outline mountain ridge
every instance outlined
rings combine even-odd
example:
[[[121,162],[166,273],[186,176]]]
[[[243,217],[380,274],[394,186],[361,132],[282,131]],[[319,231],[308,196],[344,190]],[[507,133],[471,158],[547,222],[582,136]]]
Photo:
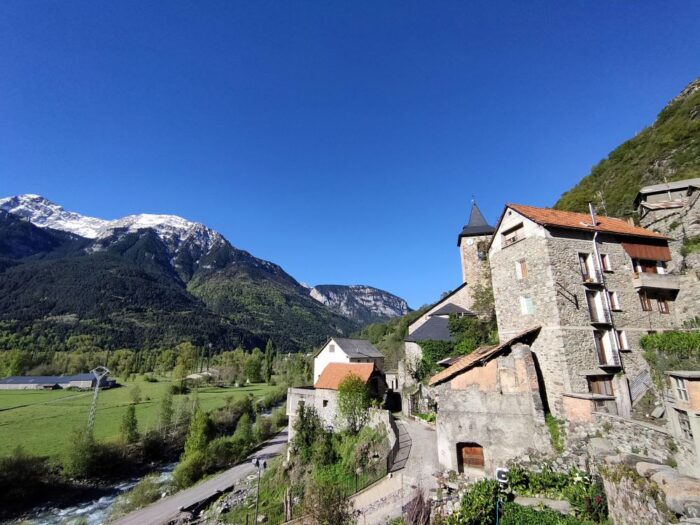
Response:
[[[291,351],[311,348],[329,335],[350,335],[362,322],[341,314],[312,298],[308,289],[277,265],[234,247],[223,235],[201,224],[172,215],[138,214],[109,221],[72,212],[38,195],[27,194],[0,199],[0,294],[0,350],[3,345],[3,323],[14,323],[15,330],[60,336],[73,332],[99,334],[108,346],[157,344],[160,331],[166,334],[161,344],[175,344],[180,339],[195,339],[201,344],[214,341],[221,345],[260,344],[271,337],[281,350]],[[140,316],[153,322],[145,327],[138,327]],[[101,293],[101,284],[122,302]],[[6,327],[4,336],[11,337],[13,329]],[[55,319],[70,319],[71,323],[56,323]],[[90,283],[83,293],[79,293],[83,283]],[[133,337],[127,334],[130,329],[137,334]],[[157,326],[161,321],[168,326]]]
[[[587,212],[589,202],[594,203],[601,212],[608,216],[627,217],[634,216],[633,202],[636,194],[642,186],[692,178],[700,176],[700,77],[692,81],[662,109],[652,124],[613,150],[573,187],[564,193],[554,205],[556,209]]]

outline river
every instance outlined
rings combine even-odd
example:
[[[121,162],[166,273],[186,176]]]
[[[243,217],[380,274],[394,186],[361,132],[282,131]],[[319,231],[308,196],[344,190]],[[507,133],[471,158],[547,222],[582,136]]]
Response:
[[[110,513],[113,505],[118,497],[133,488],[142,478],[135,478],[114,486],[109,494],[94,500],[88,501],[78,505],[62,508],[52,508],[40,507],[16,523],[31,525],[69,525],[75,522],[90,525],[102,525]],[[167,465],[160,470],[159,482],[163,485],[170,480],[173,471],[177,463],[172,463]]]

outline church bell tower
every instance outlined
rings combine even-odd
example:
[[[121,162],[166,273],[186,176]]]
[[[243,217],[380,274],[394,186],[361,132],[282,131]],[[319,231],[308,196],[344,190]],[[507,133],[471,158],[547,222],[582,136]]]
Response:
[[[461,262],[463,281],[471,288],[475,285],[483,278],[484,272],[484,266],[488,264],[487,259],[488,247],[492,236],[496,229],[493,226],[489,225],[474,200],[472,200],[471,210],[468,223],[464,226],[458,237],[458,246],[460,250]]]

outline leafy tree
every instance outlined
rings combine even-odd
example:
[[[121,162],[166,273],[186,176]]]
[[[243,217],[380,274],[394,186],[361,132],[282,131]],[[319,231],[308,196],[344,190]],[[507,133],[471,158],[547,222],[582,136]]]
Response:
[[[316,410],[313,406],[308,407],[303,404],[299,404],[294,425],[294,438],[292,444],[294,449],[302,462],[310,462],[313,452],[313,447],[317,437],[323,429],[320,419]]]
[[[128,406],[122,419],[120,431],[122,439],[129,444],[137,442],[139,438],[137,418],[136,419],[135,403]]]
[[[352,506],[350,500],[345,496],[343,488],[334,482],[332,478],[327,479],[322,474],[318,474],[308,482],[305,492],[304,501],[304,512],[312,525],[349,525],[355,522],[352,517]]]
[[[131,386],[129,390],[129,394],[131,398],[133,404],[138,404],[141,400],[141,387],[137,384],[135,384]]]
[[[350,433],[355,434],[359,431],[366,422],[368,417],[368,410],[370,406],[370,398],[367,386],[363,380],[355,374],[351,373],[346,376],[341,382],[338,387],[338,395],[337,399],[338,407],[338,417],[345,423],[346,427]]]
[[[248,413],[244,413],[240,418],[236,426],[236,429],[233,438],[240,441],[244,443],[251,443],[253,440],[253,429],[250,416]]]
[[[245,363],[245,374],[248,381],[252,382],[260,382],[262,378],[263,358],[262,352],[257,348],[255,348]]]

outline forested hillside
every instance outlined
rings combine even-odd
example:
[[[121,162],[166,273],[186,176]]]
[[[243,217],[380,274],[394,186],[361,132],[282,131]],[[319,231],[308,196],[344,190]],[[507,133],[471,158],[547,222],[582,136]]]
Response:
[[[606,215],[624,217],[634,215],[633,202],[636,194],[642,186],[700,176],[700,77],[687,87],[662,110],[653,124],[611,152],[608,157],[599,163],[574,187],[562,195],[555,205],[557,209],[586,212],[589,202],[595,203],[600,211]]]

